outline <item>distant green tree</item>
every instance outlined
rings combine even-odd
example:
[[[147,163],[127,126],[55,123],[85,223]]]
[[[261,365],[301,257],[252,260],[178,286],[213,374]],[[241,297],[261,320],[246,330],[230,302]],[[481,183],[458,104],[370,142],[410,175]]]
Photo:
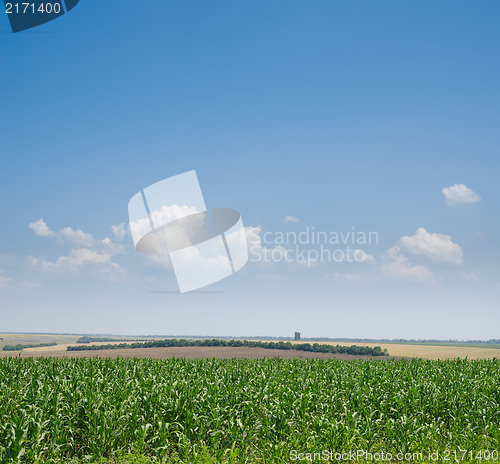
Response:
[[[36,348],[41,347],[56,346],[57,344],[56,342],[52,342],[50,343],[32,344],[28,344],[24,345],[22,344],[10,345],[6,345],[1,349],[4,351],[20,351],[27,348]]]
[[[372,347],[352,345],[352,346],[331,345],[314,343],[313,345],[306,343],[293,344],[289,342],[268,342],[262,341],[207,339],[198,340],[176,339],[167,339],[142,342],[111,344],[101,345],[79,346],[68,346],[66,351],[102,350],[132,348],[179,347],[211,347],[222,346],[259,348],[304,351],[335,354],[340,353],[355,355],[378,356],[388,356],[387,350],[382,351],[379,346],[372,348]]]

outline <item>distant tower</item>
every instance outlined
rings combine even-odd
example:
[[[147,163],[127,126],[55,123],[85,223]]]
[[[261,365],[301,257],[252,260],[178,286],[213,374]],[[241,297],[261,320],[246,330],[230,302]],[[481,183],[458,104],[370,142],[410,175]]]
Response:
[[[300,340],[300,336],[301,336],[300,332],[295,332],[295,336],[294,337],[295,341],[299,341]]]

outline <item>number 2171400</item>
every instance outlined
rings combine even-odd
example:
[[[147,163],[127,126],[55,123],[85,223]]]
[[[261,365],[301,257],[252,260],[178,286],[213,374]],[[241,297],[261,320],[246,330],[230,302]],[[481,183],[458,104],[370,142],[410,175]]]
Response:
[[[26,14],[45,13],[49,14],[53,13],[57,14],[61,12],[61,3],[49,3],[51,2],[37,4],[26,2],[28,3],[22,2],[24,3],[6,3],[6,14]]]

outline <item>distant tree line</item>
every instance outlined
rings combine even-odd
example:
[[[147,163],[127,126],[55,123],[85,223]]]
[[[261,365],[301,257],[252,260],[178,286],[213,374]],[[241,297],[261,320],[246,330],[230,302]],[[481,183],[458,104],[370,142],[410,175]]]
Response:
[[[380,346],[371,347],[351,345],[353,346],[329,345],[316,343],[312,344],[306,343],[294,344],[290,342],[269,342],[259,341],[237,340],[208,339],[200,340],[173,339],[165,339],[145,342],[125,343],[87,346],[68,346],[66,351],[103,350],[116,349],[172,347],[212,347],[216,346],[229,347],[243,347],[305,351],[323,353],[346,354],[357,355],[380,356],[388,356],[387,350],[382,350]]]
[[[94,337],[86,336],[82,336],[75,342],[81,344],[85,344],[93,342],[107,342],[114,341],[117,339],[109,338]]]
[[[49,342],[51,343],[31,344],[26,344],[6,345],[1,349],[4,351],[20,351],[26,348],[33,348],[44,347],[55,346],[58,344],[55,342]]]
[[[86,344],[94,342],[103,342],[122,341],[126,341],[126,339],[108,338],[104,337],[100,337],[82,336],[75,342],[81,344]]]
[[[81,344],[86,344],[94,342],[111,342],[124,341],[122,342],[129,341],[140,341],[140,340],[144,341],[144,338],[140,339],[122,338],[112,338],[100,337],[82,336],[75,342]]]

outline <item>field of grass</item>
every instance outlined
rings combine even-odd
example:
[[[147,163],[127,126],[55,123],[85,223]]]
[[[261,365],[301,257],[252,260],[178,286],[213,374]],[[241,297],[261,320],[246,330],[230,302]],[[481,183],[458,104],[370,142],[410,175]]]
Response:
[[[469,347],[480,348],[485,348],[500,349],[500,344],[494,343],[485,343],[463,342],[455,342],[439,341],[429,342],[425,341],[419,342],[406,342],[390,342],[384,343],[388,345],[400,344],[409,345],[439,346],[460,347],[465,348]],[[382,342],[377,342],[378,345]]]
[[[346,452],[392,453],[394,462],[445,462],[446,453],[455,452],[464,457],[460,462],[478,462],[479,451],[482,462],[497,462],[500,443],[500,361],[428,361],[424,360],[352,361],[308,359],[223,360],[143,359],[35,359],[15,357],[0,359],[0,462],[118,462],[127,463],[166,462],[267,462],[290,462],[301,453]],[[422,453],[422,459],[398,459],[399,453]],[[330,462],[376,462],[362,457],[355,460],[335,460]],[[429,453],[438,453],[438,459],[428,459]]]
[[[68,344],[74,344],[79,337],[74,335],[50,334],[35,334],[13,333],[0,333],[0,350],[6,345],[19,345],[17,344],[25,345],[47,343]]]

